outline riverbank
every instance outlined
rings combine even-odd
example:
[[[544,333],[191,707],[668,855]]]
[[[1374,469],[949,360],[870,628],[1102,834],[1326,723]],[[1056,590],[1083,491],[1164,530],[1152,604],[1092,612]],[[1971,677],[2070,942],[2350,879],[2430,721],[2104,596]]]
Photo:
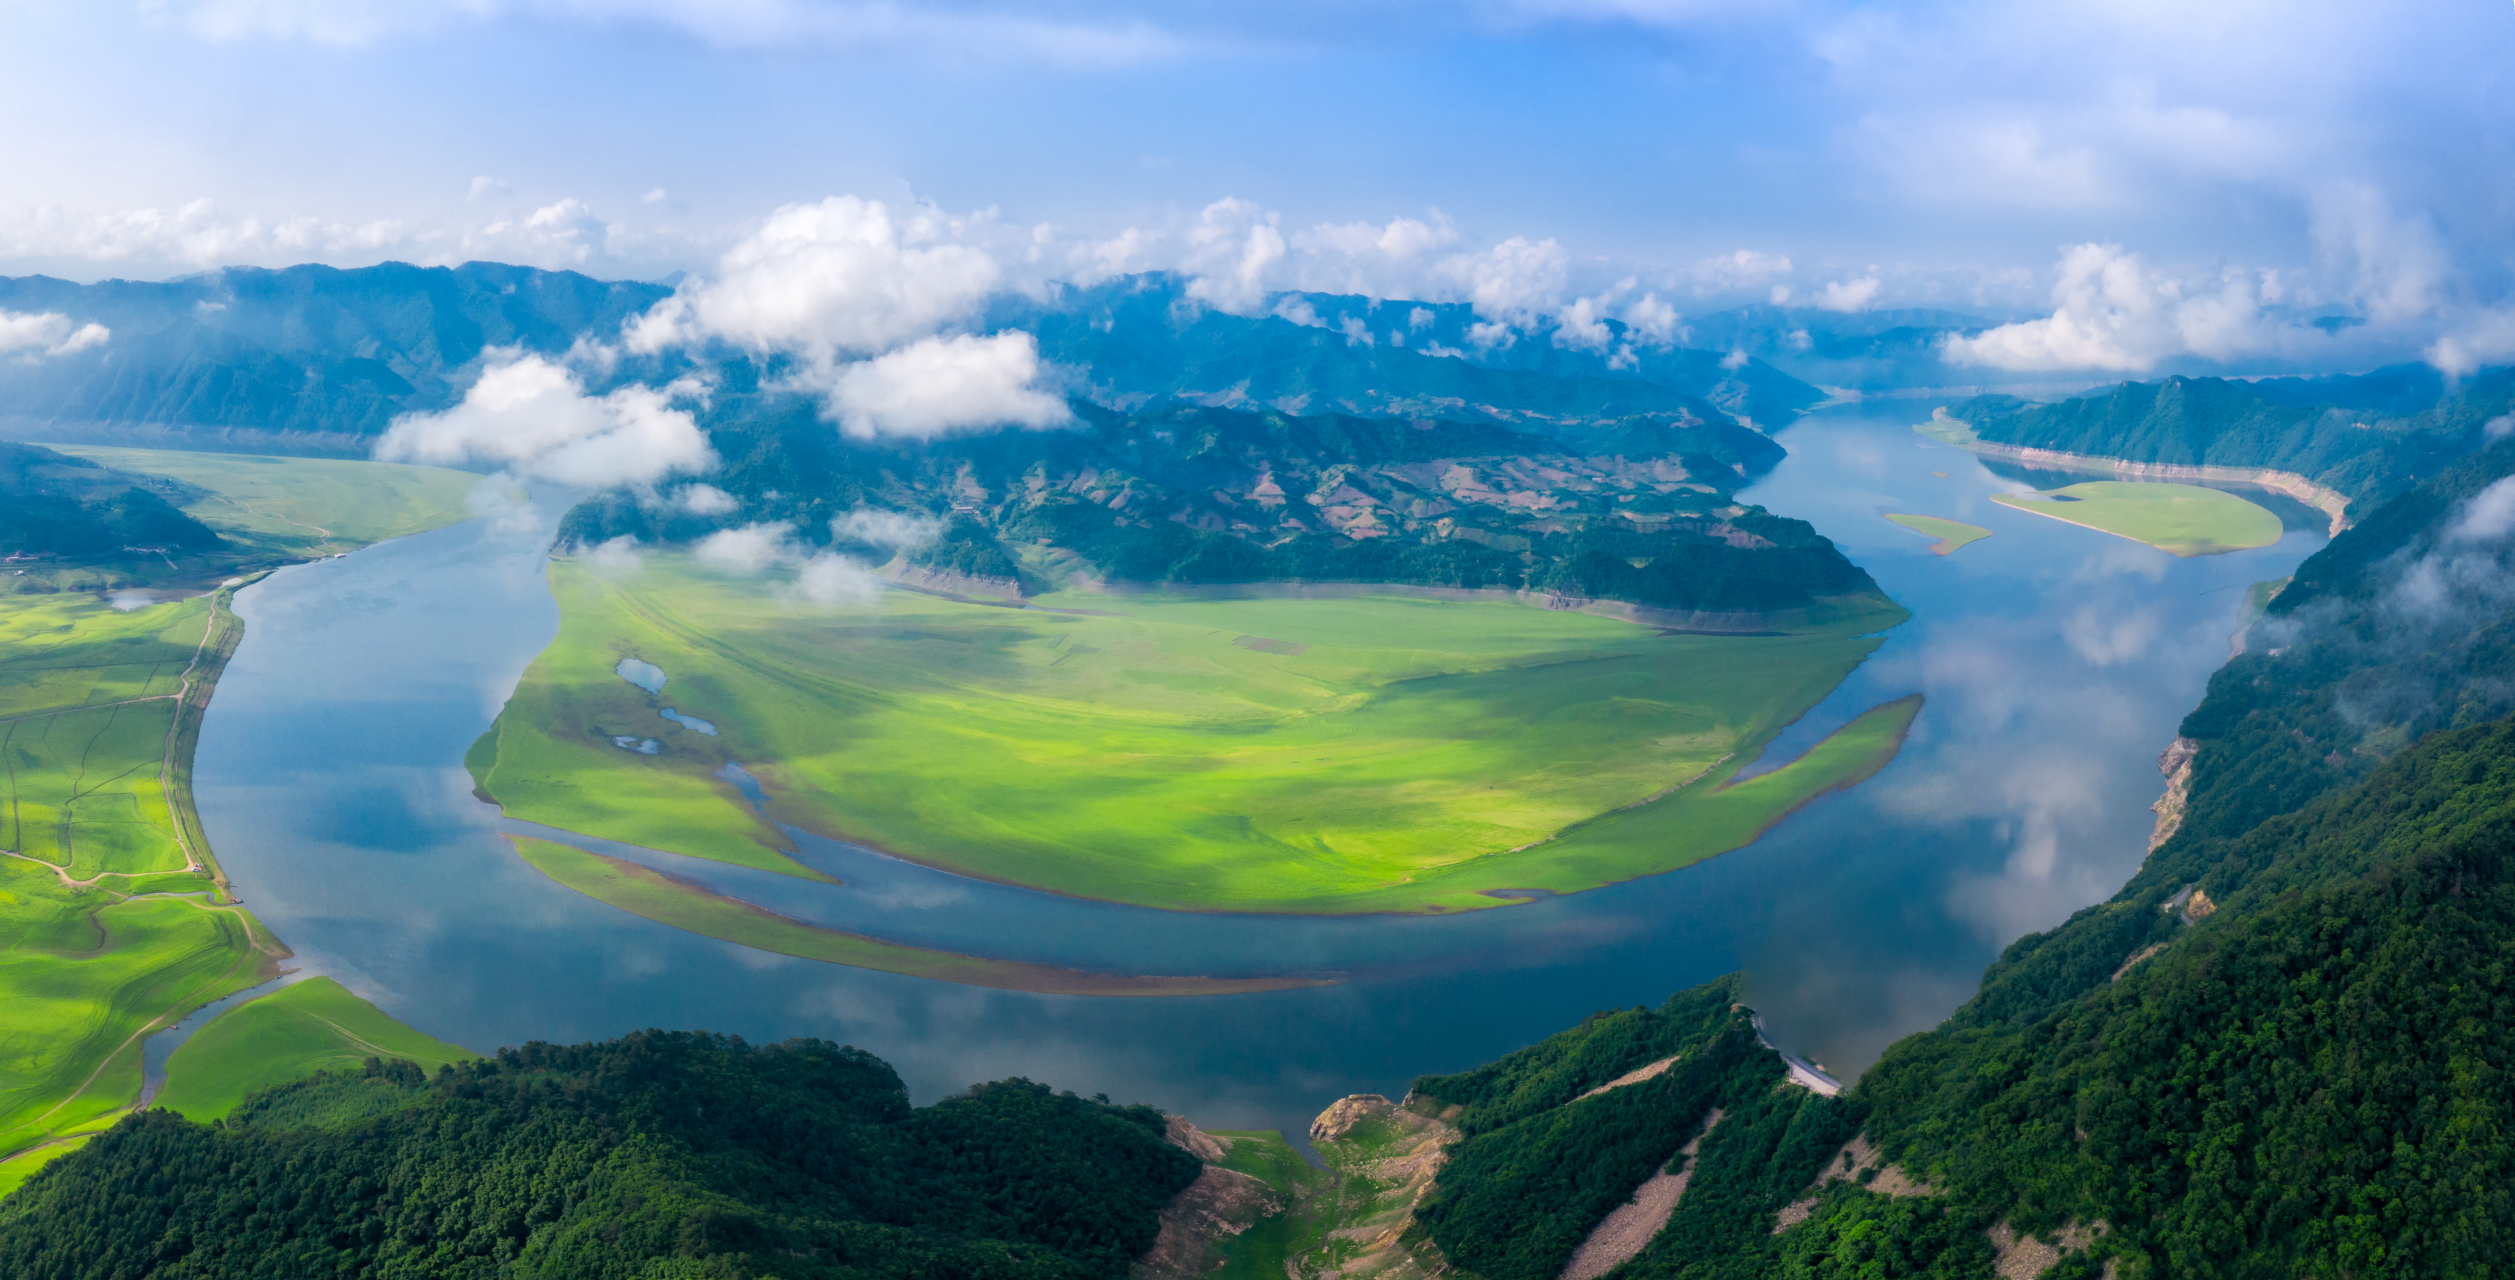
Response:
[[[2195,480],[2249,485],[2294,499],[2329,517],[2329,536],[2337,536],[2353,524],[2348,512],[2349,500],[2339,492],[2295,473],[2269,469],[2134,462],[2127,460],[2000,444],[1981,440],[1966,424],[1942,416],[1913,427],[1916,432],[1981,456],[2042,469],[2072,472],[2129,480],[2156,481]]]

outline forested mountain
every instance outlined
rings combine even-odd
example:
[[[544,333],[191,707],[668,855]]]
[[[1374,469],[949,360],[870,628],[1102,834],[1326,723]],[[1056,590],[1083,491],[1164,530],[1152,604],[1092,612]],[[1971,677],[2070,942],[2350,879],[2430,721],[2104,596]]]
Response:
[[[166,552],[197,552],[219,544],[217,533],[176,506],[198,495],[175,481],[119,471],[39,446],[0,442],[0,556],[89,559],[115,559]]]
[[[2451,388],[2423,365],[2349,377],[2273,379],[2252,383],[2215,378],[2171,377],[2155,383],[2130,383],[2049,404],[2000,395],[1980,396],[1951,405],[1944,410],[1987,443],[2149,463],[2271,469],[2295,473],[2337,491],[2362,509],[2402,491],[2489,440],[2490,424],[2515,409],[2515,372],[2494,369]]]
[[[895,1072],[869,1054],[812,1040],[758,1046],[706,1034],[645,1032],[600,1045],[529,1045],[427,1077],[409,1063],[373,1061],[363,1075],[326,1075],[261,1093],[216,1127],[160,1110],[132,1117],[40,1173],[0,1207],[0,1272],[18,1280],[129,1276],[224,1278],[396,1275],[432,1277],[828,1277],[834,1280],[1070,1280],[1120,1276],[1155,1240],[1158,1209],[1199,1175],[1198,1161],[1164,1141],[1164,1117],[1148,1108],[1112,1106],[1016,1080],[978,1087],[932,1106],[913,1109]]]
[[[1807,524],[1736,503],[1730,492],[1781,457],[1779,446],[1714,411],[1549,427],[1552,436],[1488,423],[1253,412],[1181,406],[1130,415],[1081,406],[1084,426],[1063,432],[1007,431],[914,444],[843,439],[797,397],[770,395],[753,412],[722,414],[710,437],[728,464],[710,479],[735,502],[706,514],[624,490],[598,496],[570,513],[560,536],[584,544],[623,536],[684,542],[744,522],[785,521],[798,535],[882,563],[892,550],[854,542],[834,520],[862,506],[952,516],[941,539],[906,553],[909,563],[1029,589],[1078,574],[1112,583],[1369,582],[1536,591],[1685,611],[1756,612],[1806,608],[1835,597],[1877,598],[1874,582]]]

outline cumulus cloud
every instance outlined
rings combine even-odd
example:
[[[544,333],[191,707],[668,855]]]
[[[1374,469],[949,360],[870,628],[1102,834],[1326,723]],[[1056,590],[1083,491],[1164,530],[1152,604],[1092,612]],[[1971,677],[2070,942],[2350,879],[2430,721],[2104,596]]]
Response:
[[[1302,290],[1380,298],[1424,296],[1426,278],[1443,251],[1456,244],[1460,236],[1448,217],[1434,210],[1427,220],[1398,216],[1383,224],[1360,222],[1318,225],[1290,236],[1293,258],[1292,284]]]
[[[378,460],[447,465],[490,462],[521,475],[586,487],[651,486],[671,475],[711,471],[719,461],[690,414],[674,403],[700,394],[697,384],[681,380],[661,389],[632,385],[599,397],[589,396],[574,372],[539,355],[506,353],[485,370],[458,405],[441,412],[406,414],[396,419],[374,449]]]
[[[860,507],[830,521],[833,534],[840,538],[862,543],[899,549],[910,549],[932,542],[940,533],[942,526],[940,520],[911,513]]]
[[[2271,339],[2262,313],[2259,278],[2251,273],[2227,272],[2208,287],[2188,291],[2183,280],[2149,268],[2140,258],[2116,245],[2082,244],[2065,249],[2052,293],[2055,310],[2049,317],[1999,326],[1973,337],[1951,336],[1943,349],[1950,362],[2018,370],[2098,370],[2143,373],[2165,358],[2186,353],[2220,360],[2265,348]]]
[[[1867,309],[1875,299],[1881,287],[1881,280],[1873,274],[1857,279],[1828,283],[1818,293],[1814,303],[1818,308],[1829,311],[1851,313]]]
[[[758,522],[716,532],[697,543],[692,552],[701,564],[736,576],[751,577],[777,567],[794,567],[794,577],[774,584],[774,594],[783,601],[824,606],[873,604],[882,589],[881,579],[863,563],[832,551],[808,549],[794,538],[792,522]]]
[[[1280,216],[1244,200],[1229,198],[1208,205],[1186,235],[1188,250],[1182,265],[1189,274],[1188,295],[1221,311],[1245,316],[1264,311],[1270,270],[1287,255],[1287,243],[1279,228]]]
[[[2496,481],[2468,500],[2462,514],[2449,531],[2448,540],[2457,542],[2492,541],[2506,537],[2515,527],[2515,476]]]
[[[97,323],[76,324],[65,314],[57,312],[21,313],[0,309],[0,355],[27,353],[33,356],[58,356],[71,354],[103,344],[111,337],[109,328]]]
[[[628,348],[643,353],[715,337],[755,351],[791,350],[826,363],[842,357],[874,354],[969,317],[1002,279],[1002,267],[984,247],[967,241],[968,223],[921,204],[896,213],[882,202],[841,195],[815,203],[783,206],[723,256],[714,277],[684,287],[634,322],[625,335]]]
[[[279,267],[311,262],[353,267],[395,260],[442,266],[480,259],[549,268],[659,269],[696,249],[693,242],[678,233],[608,221],[580,200],[566,199],[520,212],[497,212],[499,186],[480,188],[464,202],[470,208],[455,222],[389,217],[363,220],[230,213],[206,198],[173,205],[85,211],[56,205],[0,216],[0,256],[24,264],[108,264],[128,273],[185,272],[244,265]]]
[[[600,577],[611,578],[630,576],[642,571],[643,559],[638,550],[639,543],[634,537],[623,535],[580,549],[578,554],[585,564]]]
[[[2463,317],[2427,347],[2423,355],[2427,361],[2449,376],[2459,378],[2474,372],[2484,364],[2515,357],[2515,310],[2491,308]]]
[[[925,339],[872,359],[842,366],[828,375],[826,401],[844,432],[858,437],[897,436],[926,439],[957,430],[1011,425],[1042,429],[1070,422],[1071,412],[1060,397],[1039,387],[1043,369],[1032,334],[1010,331],[983,338],[969,335]]]
[[[668,506],[693,515],[708,516],[730,513],[738,508],[739,501],[722,489],[703,483],[691,483],[676,490],[667,498]]]
[[[720,530],[701,540],[693,549],[694,556],[704,565],[740,576],[755,575],[775,565],[799,557],[792,539],[794,525],[788,521],[750,523],[736,528]]]

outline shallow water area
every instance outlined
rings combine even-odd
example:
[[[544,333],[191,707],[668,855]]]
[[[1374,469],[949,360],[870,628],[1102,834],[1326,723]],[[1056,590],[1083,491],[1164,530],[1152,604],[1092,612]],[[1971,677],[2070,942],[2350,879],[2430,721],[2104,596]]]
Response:
[[[543,495],[539,528],[478,521],[282,572],[238,594],[249,629],[205,721],[195,788],[213,846],[256,913],[304,958],[419,1030],[484,1051],[529,1039],[586,1040],[647,1026],[704,1027],[765,1041],[808,1034],[856,1044],[896,1064],[920,1101],[1007,1074],[1164,1106],[1212,1127],[1302,1130],[1321,1107],[1346,1092],[1402,1093],[1413,1076],[1486,1062],[1602,1008],[1643,1003],[1743,966],[1775,1040],[1847,1077],[1896,1036],[1934,1024],[1965,998],[2000,945],[2114,892],[2144,855],[2160,753],[2228,650],[2248,584],[2284,576],[2324,539],[2299,528],[2272,547],[2189,560],[1990,502],[2017,484],[1908,430],[1916,414],[1826,416],[1780,433],[1792,456],[1743,497],[1813,523],[1916,614],[1839,691],[1768,750],[1765,764],[1788,760],[1871,706],[1918,691],[1929,699],[1900,758],[1866,785],[1819,800],[1750,847],[1665,876],[1453,917],[1284,917],[1171,913],[1076,900],[950,875],[806,833],[793,833],[803,861],[846,883],[830,885],[570,837],[816,923],[949,950],[1142,973],[1335,972],[1339,985],[1245,996],[1123,999],[1002,993],[769,955],[651,923],[563,889],[517,858],[500,832],[529,829],[476,800],[460,761],[558,625],[543,575],[545,546],[567,496]],[[1946,558],[1884,511],[1946,516],[1995,531]]]

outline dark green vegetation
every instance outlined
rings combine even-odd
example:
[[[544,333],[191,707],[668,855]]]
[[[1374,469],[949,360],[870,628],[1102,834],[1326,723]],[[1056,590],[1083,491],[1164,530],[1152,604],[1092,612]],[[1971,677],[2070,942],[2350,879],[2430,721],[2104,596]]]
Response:
[[[600,1045],[530,1045],[426,1075],[409,1062],[370,1061],[362,1072],[325,1075],[257,1094],[212,1128],[160,1111],[130,1119],[42,1171],[0,1208],[0,1273],[22,1280],[99,1276],[236,1277],[399,1275],[436,1277],[749,1276],[1002,1280],[1120,1276],[1155,1237],[1157,1208],[1198,1176],[1198,1161],[1163,1141],[1163,1116],[1149,1108],[1110,1106],[1016,1079],[982,1086],[929,1107],[912,1108],[897,1074],[869,1053],[806,1039],[765,1047],[705,1034],[645,1032]]]
[[[184,556],[187,560],[220,549],[219,534],[177,508],[207,495],[177,481],[114,469],[36,445],[0,442],[0,556],[105,563]]]
[[[1661,1008],[1602,1013],[1569,1031],[1473,1072],[1417,1080],[1418,1108],[1459,1107],[1450,1120],[1466,1137],[1450,1149],[1436,1192],[1416,1210],[1417,1225],[1452,1264],[1490,1280],[1553,1280],[1599,1220],[1696,1137],[1702,1137],[1684,1196],[1669,1223],[1618,1275],[1755,1276],[1774,1273],[1786,1243],[1771,1233],[1774,1214],[1804,1194],[1827,1160],[1859,1129],[1860,1106],[1788,1085],[1780,1056],[1759,1044],[1734,976],[1676,995]],[[1675,1055],[1673,1065],[1649,1079],[1582,1096],[1633,1070]],[[1715,1107],[1723,1116],[1707,1135],[1703,1128]]]
[[[564,540],[691,540],[719,526],[769,519],[789,521],[802,538],[830,541],[830,519],[861,507],[917,511],[960,507],[940,539],[910,562],[984,578],[1022,577],[1027,591],[1079,578],[1122,584],[1232,585],[1276,581],[1391,583],[1470,589],[1530,590],[1684,611],[1755,612],[1800,608],[1830,597],[1877,597],[1873,581],[1805,523],[1734,503],[1729,491],[1782,456],[1778,445],[1722,417],[1623,422],[1611,453],[1492,424],[1282,414],[1185,407],[1127,416],[1080,406],[1085,424],[1067,432],[1017,431],[910,446],[844,440],[800,404],[723,424],[714,436],[729,465],[710,480],[744,500],[740,513],[707,518],[673,514],[625,493],[595,498],[569,514]],[[892,550],[837,539],[838,547],[879,564]]]
[[[2003,394],[1977,397],[1946,408],[1987,443],[2149,463],[2269,469],[2294,473],[2339,492],[2360,507],[2377,503],[2441,471],[2485,440],[2487,423],[2515,408],[2515,372],[2493,369],[2450,389],[2424,368],[2388,369],[2354,378],[2278,379],[2252,383],[2215,378],[2172,377],[2156,383],[2125,383],[2108,390],[2044,405]]]

